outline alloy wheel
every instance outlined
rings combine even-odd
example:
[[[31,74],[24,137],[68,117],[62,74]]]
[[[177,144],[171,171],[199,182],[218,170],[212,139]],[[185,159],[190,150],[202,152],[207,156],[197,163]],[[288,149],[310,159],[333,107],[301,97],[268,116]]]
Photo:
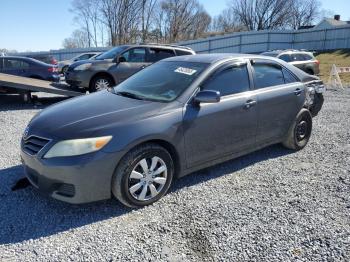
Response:
[[[97,91],[106,89],[110,87],[110,84],[108,80],[101,78],[102,79],[98,79],[95,84],[95,88]]]

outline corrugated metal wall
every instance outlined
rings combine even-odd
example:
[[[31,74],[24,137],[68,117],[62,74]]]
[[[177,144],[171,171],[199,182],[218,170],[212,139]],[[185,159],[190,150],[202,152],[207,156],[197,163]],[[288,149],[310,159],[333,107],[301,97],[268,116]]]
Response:
[[[285,49],[304,49],[316,51],[321,51],[348,48],[350,48],[350,25],[327,29],[316,29],[280,31],[273,30],[257,31],[235,33],[182,42],[178,44],[190,47],[198,53],[260,53],[268,50]],[[63,60],[71,58],[81,53],[92,51],[105,51],[110,48],[85,48],[81,49],[69,49],[53,50],[46,52],[36,52],[18,53],[17,55],[49,54],[54,56],[58,60]]]
[[[267,30],[261,31],[233,33],[220,36],[211,37],[189,41],[180,42],[179,44],[193,48],[198,53],[238,52],[239,53],[260,53],[268,50],[285,49],[304,49],[318,51],[330,50],[346,48],[350,48],[350,25],[343,26],[329,29],[318,30],[320,29],[294,30],[279,31],[271,30]]]

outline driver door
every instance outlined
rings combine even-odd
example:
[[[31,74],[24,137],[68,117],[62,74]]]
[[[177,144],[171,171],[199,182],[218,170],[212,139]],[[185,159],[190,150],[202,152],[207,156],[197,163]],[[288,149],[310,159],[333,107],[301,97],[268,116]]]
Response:
[[[146,48],[140,47],[135,47],[137,48],[133,48],[129,49],[123,53],[119,56],[119,61],[116,65],[111,67],[109,71],[114,75],[116,80],[117,80],[117,84],[125,80],[131,76],[132,75],[146,67],[146,66],[150,64],[151,63],[146,62],[146,52],[147,52]]]
[[[184,110],[184,131],[187,166],[189,168],[199,165],[211,160],[243,150],[254,147],[257,128],[257,122],[256,97],[250,90],[251,82],[248,72],[247,64],[229,64],[219,69],[202,85],[201,90],[211,90],[220,91],[221,97],[221,101],[217,103],[206,103],[197,104],[193,102],[189,102]]]

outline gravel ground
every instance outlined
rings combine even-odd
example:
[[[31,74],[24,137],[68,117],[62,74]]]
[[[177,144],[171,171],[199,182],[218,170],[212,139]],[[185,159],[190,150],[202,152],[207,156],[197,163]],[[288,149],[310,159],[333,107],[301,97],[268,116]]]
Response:
[[[35,108],[29,105],[21,105],[16,96],[0,97],[0,261],[123,261],[127,259],[133,261],[319,261],[350,261],[350,91],[329,91],[326,95],[326,102],[319,116],[314,119],[314,129],[310,144],[303,150],[296,153],[285,149],[278,145],[269,147],[249,155],[193,174],[177,181],[170,193],[154,205],[138,210],[127,209],[114,200],[76,206],[67,204],[42,196],[30,187],[12,192],[11,188],[23,175],[19,159],[19,143],[21,134],[31,117],[42,108],[61,99],[52,97],[40,100],[44,104]]]

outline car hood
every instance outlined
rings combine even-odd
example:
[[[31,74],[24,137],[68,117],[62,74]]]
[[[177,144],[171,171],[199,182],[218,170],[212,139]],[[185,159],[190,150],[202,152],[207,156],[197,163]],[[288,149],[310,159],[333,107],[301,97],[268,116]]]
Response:
[[[110,59],[107,59],[109,60],[83,60],[75,62],[72,65],[71,63],[71,67],[75,68],[76,67],[83,64],[91,63],[93,65],[102,65],[111,63],[114,60]]]
[[[110,134],[110,130],[115,128],[116,126],[125,124],[131,121],[135,121],[146,118],[153,115],[160,114],[163,108],[167,107],[167,104],[163,103],[142,100],[138,100],[120,96],[106,91],[103,91],[92,94],[67,100],[46,108],[34,117],[29,125],[29,135],[35,135],[45,137],[51,139],[70,139],[86,137],[99,136]]]

